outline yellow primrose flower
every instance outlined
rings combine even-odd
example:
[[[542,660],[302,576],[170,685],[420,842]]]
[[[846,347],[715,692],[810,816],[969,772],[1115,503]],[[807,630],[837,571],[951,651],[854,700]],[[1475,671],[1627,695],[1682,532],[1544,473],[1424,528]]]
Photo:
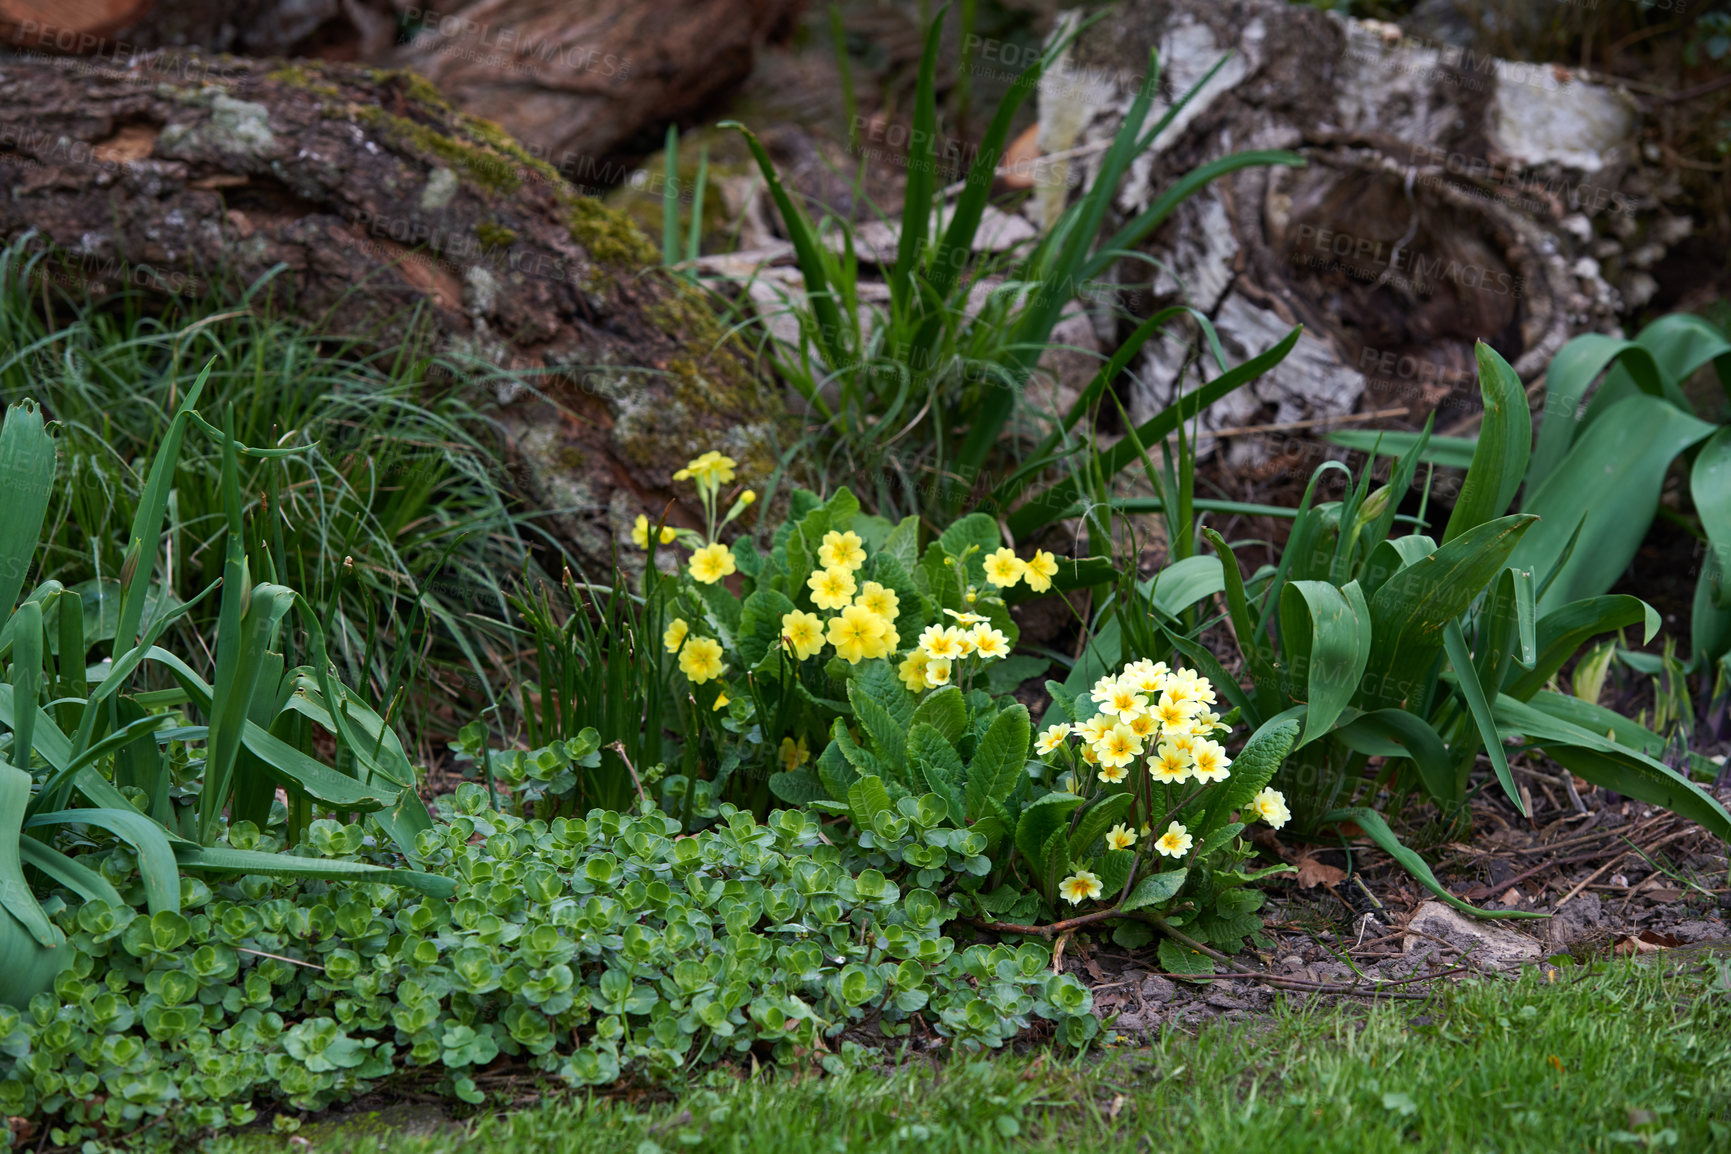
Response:
[[[947,659],[930,658],[925,665],[925,679],[927,688],[937,688],[949,683],[952,675],[952,662]]]
[[[721,543],[713,543],[697,549],[693,554],[690,563],[690,572],[693,578],[705,584],[712,584],[737,571],[733,554]]]
[[[1138,712],[1123,720],[1124,724],[1128,725],[1138,738],[1146,742],[1154,738],[1158,732],[1159,726],[1155,718],[1146,712]]]
[[[1116,765],[1108,766],[1103,764],[1098,772],[1099,780],[1105,783],[1114,784],[1122,782],[1128,775],[1128,765]]]
[[[1082,759],[1086,764],[1097,765],[1099,760],[1094,744],[1086,743],[1080,746],[1079,752]]]
[[[1121,823],[1113,826],[1106,836],[1106,843],[1110,849],[1119,850],[1130,848],[1136,840],[1137,833],[1124,824]]]
[[[817,654],[824,644],[824,623],[817,615],[806,611],[795,610],[783,615],[781,622],[781,635],[784,648],[791,648],[797,661],[803,661]]]
[[[988,618],[978,614],[945,608],[943,612],[955,619],[960,626],[967,627],[973,626],[989,620]]]
[[[1054,555],[1048,551],[1036,549],[1031,560],[1025,563],[1023,574],[1032,592],[1043,593],[1050,589],[1052,583],[1051,578],[1057,574],[1058,568]]]
[[[838,656],[852,664],[857,664],[868,655],[867,650],[875,647],[873,643],[883,636],[886,627],[881,617],[858,605],[850,605],[829,621],[827,640],[836,650]]]
[[[752,490],[748,489],[743,491],[737,499],[737,503],[740,508],[748,507],[754,503],[757,498],[757,494]]]
[[[1098,679],[1090,691],[1090,698],[1097,705],[1103,705],[1110,700],[1119,688],[1119,677],[1108,674]]]
[[[984,558],[985,575],[988,581],[1000,588],[1006,588],[1015,585],[1022,577],[1026,569],[1026,563],[1017,557],[1013,551],[1007,547],[1001,547]]]
[[[1148,704],[1148,699],[1136,691],[1136,687],[1118,680],[1106,695],[1106,700],[1099,703],[1101,712],[1120,719],[1125,720],[1145,710]]]
[[[663,636],[664,645],[669,653],[677,653],[689,632],[689,624],[682,618],[675,618],[666,629]]]
[[[1188,853],[1194,841],[1185,826],[1176,821],[1172,821],[1168,828],[1155,843],[1155,848],[1161,855],[1176,858]]]
[[[1163,729],[1188,730],[1191,720],[1195,713],[1193,705],[1174,698],[1170,690],[1163,692],[1151,711],[1153,716]]]
[[[722,648],[716,640],[704,637],[696,637],[688,640],[680,653],[679,664],[682,671],[693,683],[702,684],[720,675],[723,669]]]
[[[973,631],[954,627],[947,627],[946,633],[952,640],[961,656],[970,656],[975,652],[976,646]]]
[[[1080,870],[1060,881],[1060,892],[1062,897],[1074,906],[1085,900],[1098,898],[1102,892],[1101,880],[1094,874],[1086,870]]]
[[[1106,734],[1115,724],[1115,719],[1105,714],[1097,714],[1081,724],[1078,731],[1085,743],[1091,745],[1103,739]]]
[[[973,627],[970,634],[975,652],[983,659],[1000,659],[1008,657],[1010,649],[1008,641],[1004,634],[987,623],[982,623]]]
[[[854,531],[840,532],[832,530],[825,534],[820,545],[819,561],[826,568],[844,569],[851,573],[863,565],[866,559],[862,538]]]
[[[909,691],[917,693],[927,688],[926,671],[929,659],[923,651],[916,648],[898,666],[898,676]]]
[[[1036,742],[1036,751],[1043,756],[1051,753],[1063,744],[1074,728],[1069,722],[1060,722],[1049,726],[1040,733]]]
[[[1142,660],[1125,667],[1121,679],[1135,686],[1137,690],[1153,699],[1157,696],[1163,687],[1169,670],[1165,663]]]
[[[638,548],[646,549],[648,545],[649,525],[648,518],[642,514],[638,514],[632,530],[632,540]],[[661,544],[668,544],[676,539],[676,531],[672,526],[662,525],[659,531],[658,539]]]
[[[1157,748],[1155,757],[1149,764],[1150,773],[1156,780],[1166,784],[1178,784],[1188,779],[1191,773],[1191,760],[1187,751],[1180,750],[1168,742],[1164,742]]]
[[[827,568],[813,572],[807,583],[814,604],[824,610],[839,610],[849,605],[854,595],[856,586],[851,571],[840,568]]]
[[[726,707],[731,701],[724,692],[718,694],[715,704],[712,707],[712,711],[719,711]]]
[[[780,743],[779,752],[780,762],[785,770],[791,772],[810,761],[810,755],[805,737],[801,736],[797,741],[789,737],[784,737]]]
[[[1116,724],[1093,744],[1102,767],[1113,768],[1126,766],[1142,753],[1142,744],[1128,726]]]
[[[1290,820],[1290,813],[1283,794],[1279,791],[1266,787],[1252,798],[1251,807],[1260,818],[1276,830],[1282,827]]]
[[[920,635],[918,642],[919,649],[930,659],[948,661],[964,656],[956,639],[960,631],[933,624],[925,628]]]
[[[1192,771],[1197,780],[1203,782],[1216,782],[1225,780],[1229,775],[1228,768],[1231,763],[1222,746],[1210,739],[1198,738],[1192,748],[1193,767]]]
[[[888,623],[893,623],[897,615],[899,607],[899,597],[896,592],[875,581],[866,581],[854,602],[884,619]]]
[[[712,485],[717,487],[730,482],[734,479],[737,462],[732,458],[713,451],[708,451],[686,465],[686,469],[682,471],[687,477],[675,475],[675,479],[693,478],[701,485]]]
[[[885,621],[885,628],[867,645],[865,656],[869,659],[890,658],[900,646],[900,634]]]

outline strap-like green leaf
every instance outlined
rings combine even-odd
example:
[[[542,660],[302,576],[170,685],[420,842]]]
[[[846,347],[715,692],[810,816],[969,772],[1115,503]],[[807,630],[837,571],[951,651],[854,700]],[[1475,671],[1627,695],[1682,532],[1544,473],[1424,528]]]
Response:
[[[1341,712],[1358,693],[1371,647],[1370,611],[1355,580],[1339,588],[1320,581],[1292,581],[1282,590],[1280,623],[1291,696],[1310,705],[1300,746],[1328,733]]]
[[[1521,919],[1548,918],[1549,914],[1518,910],[1486,911],[1461,900],[1444,888],[1419,854],[1403,846],[1379,813],[1369,808],[1355,807],[1334,810],[1324,815],[1320,824],[1325,825],[1348,822],[1354,823],[1381,848],[1388,853],[1418,881],[1447,904],[1474,917],[1489,919]]]
[[[1722,840],[1731,840],[1731,816],[1713,797],[1676,770],[1657,759],[1529,704],[1504,696],[1498,698],[1495,709],[1498,722],[1504,733],[1521,735],[1544,750],[1546,754],[1580,776],[1613,791],[1664,807],[1697,823]]]
[[[78,808],[36,814],[25,821],[25,828],[35,828],[59,824],[90,824],[108,830],[133,847],[137,854],[140,875],[145,891],[147,906],[154,913],[166,910],[178,913],[180,909],[179,875],[173,850],[168,836],[156,822],[135,810],[110,808]]]
[[[1538,608],[1542,614],[1575,599],[1603,593],[1611,587],[1631,562],[1656,512],[1667,471],[1678,455],[1714,433],[1715,428],[1657,397],[1637,393],[1618,402],[1588,428],[1544,482],[1526,498],[1525,509],[1543,519],[1522,541],[1510,563],[1540,574],[1549,572],[1572,532],[1585,519],[1577,545],[1563,570],[1541,595]]]
[[[56,449],[54,437],[47,431],[41,410],[32,398],[10,404],[0,429],[0,492],[6,493],[6,500],[0,503],[0,618],[11,615],[31,567],[54,486]]]
[[[1532,440],[1530,411],[1523,386],[1511,366],[1485,342],[1479,341],[1475,346],[1479,383],[1484,406],[1484,416],[1472,462],[1442,539],[1445,544],[1467,530],[1500,516],[1507,510],[1526,475]]]
[[[1514,782],[1490,703],[1478,679],[1471,655],[1458,621],[1449,621],[1444,631],[1445,648],[1455,672],[1457,686],[1475,724],[1498,779],[1517,811],[1526,817],[1527,809]]]

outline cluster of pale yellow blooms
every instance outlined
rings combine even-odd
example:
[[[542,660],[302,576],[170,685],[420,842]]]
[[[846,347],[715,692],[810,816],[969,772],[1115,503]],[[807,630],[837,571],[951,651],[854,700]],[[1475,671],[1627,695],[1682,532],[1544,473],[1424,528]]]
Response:
[[[1138,760],[1147,755],[1147,768],[1152,780],[1170,786],[1193,780],[1203,785],[1227,780],[1231,760],[1213,735],[1223,727],[1212,707],[1217,699],[1211,682],[1191,669],[1171,669],[1164,662],[1139,660],[1099,679],[1089,695],[1097,707],[1096,715],[1079,724],[1059,722],[1044,729],[1035,743],[1041,757],[1059,753],[1072,769],[1071,788],[1079,788],[1077,759],[1094,768],[1101,783],[1123,783]],[[1281,792],[1265,787],[1249,803],[1259,818],[1278,829],[1291,817]],[[1060,894],[1073,905],[1101,895],[1101,880],[1088,870],[1080,870],[1060,882]],[[1153,843],[1157,854],[1178,859],[1190,853],[1194,839],[1182,822],[1173,821]],[[1139,834],[1121,823],[1106,833],[1106,844],[1113,850],[1132,848]],[[1074,750],[1068,742],[1072,735],[1080,740]]]

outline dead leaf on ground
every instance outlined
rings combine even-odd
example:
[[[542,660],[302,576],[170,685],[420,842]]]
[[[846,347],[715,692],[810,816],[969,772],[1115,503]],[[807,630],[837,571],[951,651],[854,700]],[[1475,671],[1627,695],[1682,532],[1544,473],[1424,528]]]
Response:
[[[1295,878],[1301,888],[1313,888],[1319,885],[1333,886],[1344,880],[1347,875],[1343,869],[1326,864],[1306,854],[1300,854],[1292,864],[1296,867]]]
[[[1684,944],[1681,938],[1649,929],[1619,940],[1613,948],[1613,953],[1620,956],[1643,954],[1675,948]]]

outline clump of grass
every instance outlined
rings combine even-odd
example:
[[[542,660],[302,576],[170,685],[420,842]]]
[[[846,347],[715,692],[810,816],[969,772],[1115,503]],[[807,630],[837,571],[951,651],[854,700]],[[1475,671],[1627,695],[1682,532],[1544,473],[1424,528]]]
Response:
[[[233,412],[235,439],[272,455],[240,458],[246,552],[254,578],[291,584],[317,607],[342,676],[380,711],[431,666],[467,669],[458,683],[489,696],[491,662],[475,620],[507,616],[506,575],[522,572],[529,557],[523,525],[503,484],[491,426],[474,404],[435,379],[465,370],[405,345],[382,354],[313,333],[259,306],[215,297],[152,314],[137,297],[81,298],[40,290],[46,253],[18,244],[0,251],[0,401],[35,396],[60,427],[62,483],[46,532],[40,572],[81,592],[93,634],[101,634],[121,572],[126,529],[138,505],[150,452],[162,439],[196,370],[211,362],[201,407],[213,413]],[[220,439],[193,432],[176,462],[159,579],[177,599],[216,580],[224,566]],[[213,626],[214,604],[195,607],[170,634],[182,651],[195,652]]]

